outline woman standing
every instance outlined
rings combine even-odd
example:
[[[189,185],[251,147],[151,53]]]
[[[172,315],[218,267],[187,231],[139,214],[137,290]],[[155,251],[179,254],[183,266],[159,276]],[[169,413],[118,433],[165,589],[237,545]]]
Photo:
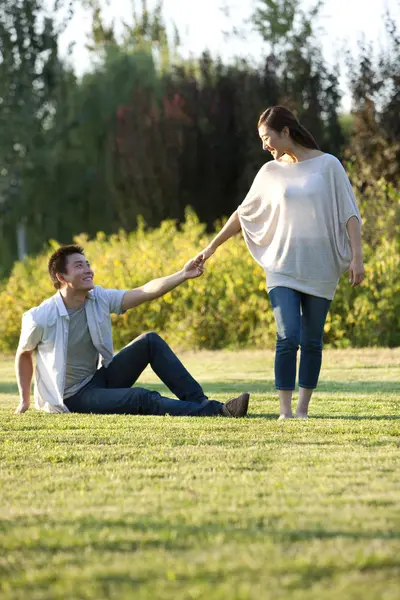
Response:
[[[227,240],[242,229],[247,246],[254,259],[265,269],[268,289],[277,327],[277,336],[275,362],[275,383],[280,399],[280,419],[292,417],[292,393],[295,388],[297,351],[300,344],[301,352],[299,374],[299,399],[296,412],[297,417],[306,419],[312,393],[317,385],[322,359],[322,342],[325,320],[341,274],[348,270],[352,287],[360,284],[364,277],[364,270],[361,243],[361,221],[354,194],[347,176],[339,160],[332,155],[321,152],[314,138],[299,122],[291,111],[281,106],[272,106],[261,114],[258,124],[258,132],[264,148],[275,158],[260,169],[245,199],[212,241],[196,258],[204,262]]]

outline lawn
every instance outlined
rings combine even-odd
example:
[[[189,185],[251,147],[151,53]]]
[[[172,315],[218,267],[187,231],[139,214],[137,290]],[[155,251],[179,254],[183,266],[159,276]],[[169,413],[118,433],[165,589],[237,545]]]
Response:
[[[273,355],[270,351],[207,352],[183,354],[184,363],[203,384],[209,396],[224,401],[241,390],[252,392],[248,419],[65,415],[48,415],[32,409],[24,415],[12,415],[18,399],[11,358],[3,358],[0,363],[1,465],[0,596],[2,600],[192,600],[304,599],[397,600],[400,596],[400,478],[399,474],[400,426],[400,349],[393,350],[326,351],[319,388],[308,420],[276,421],[278,405],[272,382]],[[140,381],[161,390],[151,373],[146,372]]]

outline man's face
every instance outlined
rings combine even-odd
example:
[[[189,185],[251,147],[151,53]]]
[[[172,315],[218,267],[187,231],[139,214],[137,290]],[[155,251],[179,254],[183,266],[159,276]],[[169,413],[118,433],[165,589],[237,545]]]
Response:
[[[87,260],[82,254],[77,253],[68,256],[66,264],[66,274],[57,274],[60,278],[62,287],[72,289],[76,291],[88,291],[94,288],[94,281],[93,283],[94,273]]]

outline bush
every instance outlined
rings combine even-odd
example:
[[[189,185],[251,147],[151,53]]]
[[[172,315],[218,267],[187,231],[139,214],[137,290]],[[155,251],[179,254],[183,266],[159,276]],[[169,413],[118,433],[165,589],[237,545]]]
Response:
[[[115,347],[120,348],[144,331],[154,330],[166,337],[175,347],[199,349],[216,349],[228,347],[273,347],[275,339],[274,321],[265,287],[264,272],[251,257],[242,238],[238,236],[220,248],[217,255],[207,262],[205,276],[186,283],[161,298],[130,311],[121,317],[113,316]],[[108,238],[101,232],[91,241],[84,234],[75,238],[76,243],[83,245],[96,273],[96,282],[105,287],[127,289],[141,285],[147,281],[180,269],[186,261],[207,245],[209,239],[194,213],[189,210],[182,226],[178,228],[174,221],[164,221],[159,228],[148,231],[141,221],[136,231],[131,233],[121,232]],[[326,342],[333,346],[400,345],[400,261],[398,249],[394,241],[383,240],[374,250],[367,248],[366,281],[361,287],[352,289],[343,276],[325,326]],[[47,272],[47,260],[58,244],[51,241],[47,250],[35,258],[31,257],[16,264],[10,277],[0,289],[0,351],[14,351],[18,342],[22,313],[55,292]]]

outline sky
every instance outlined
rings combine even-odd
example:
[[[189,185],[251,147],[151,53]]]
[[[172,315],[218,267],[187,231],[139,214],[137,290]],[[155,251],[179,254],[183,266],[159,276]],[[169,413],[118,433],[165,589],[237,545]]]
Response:
[[[256,63],[263,55],[263,46],[259,37],[246,26],[245,39],[225,36],[227,32],[232,32],[233,28],[242,28],[257,4],[257,0],[163,0],[164,14],[167,24],[175,23],[179,31],[182,44],[180,51],[183,56],[199,56],[203,50],[209,49],[214,57],[218,55],[227,61],[235,56],[251,57]],[[383,15],[387,7],[400,25],[400,0],[326,0],[317,24],[323,29],[320,35],[324,57],[329,64],[339,63],[344,73],[344,47],[349,48],[353,53],[357,53],[357,43],[363,35],[378,48],[385,45],[385,37],[383,25]],[[89,53],[85,47],[91,27],[91,14],[79,7],[60,40],[60,53],[66,55],[69,44],[73,44],[71,59],[78,76],[90,69],[91,61]],[[108,22],[114,21],[117,33],[120,29],[122,21],[131,22],[132,0],[101,0],[104,7],[104,16]],[[340,82],[345,94],[343,101],[343,110],[350,109],[350,98],[346,90],[346,79],[343,74]],[[315,0],[301,0],[300,5],[305,8],[315,5]],[[149,9],[156,4],[154,0],[148,0]],[[229,6],[229,15],[222,9]],[[136,5],[140,6],[142,0],[136,0]]]

